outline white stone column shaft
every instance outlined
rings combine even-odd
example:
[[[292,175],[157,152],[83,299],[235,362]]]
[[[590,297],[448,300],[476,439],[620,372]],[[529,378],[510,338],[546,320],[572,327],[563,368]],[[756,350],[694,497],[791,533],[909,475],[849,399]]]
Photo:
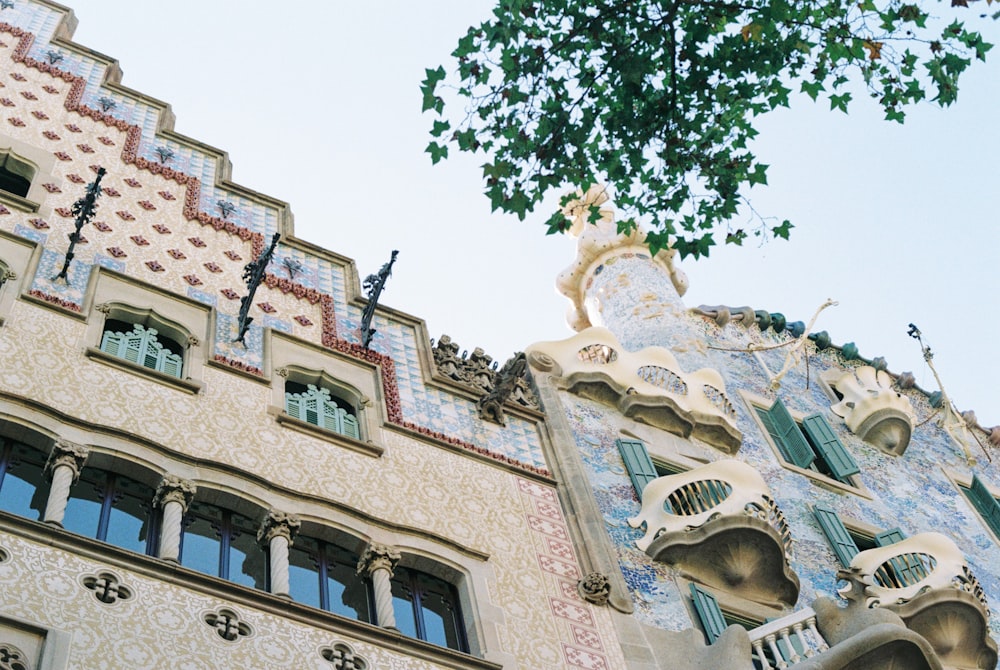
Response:
[[[45,472],[52,480],[44,514],[43,521],[57,525],[61,525],[64,518],[71,487],[78,477],[89,454],[89,450],[84,446],[65,441],[57,441],[54,445],[45,466]]]
[[[272,594],[284,597],[290,597],[289,569],[289,549],[301,525],[298,515],[287,513],[272,509],[264,519],[257,534],[257,541],[268,544],[270,589]]]
[[[372,580],[375,594],[375,605],[377,624],[381,627],[395,629],[396,625],[393,606],[391,588],[391,579],[393,575],[393,570],[400,558],[400,554],[395,548],[373,542],[365,550],[359,561],[357,572],[361,575],[369,576]]]
[[[164,478],[158,488],[153,502],[154,506],[162,509],[162,519],[160,531],[158,555],[161,559],[179,563],[180,545],[183,517],[196,491],[196,487],[193,482],[168,474]]]

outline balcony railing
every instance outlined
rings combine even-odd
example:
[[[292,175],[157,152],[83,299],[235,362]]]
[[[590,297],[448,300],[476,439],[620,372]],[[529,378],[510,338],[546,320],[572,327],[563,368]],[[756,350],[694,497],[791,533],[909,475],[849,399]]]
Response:
[[[636,542],[637,546],[655,559],[677,565],[702,583],[727,590],[761,602],[794,604],[798,591],[798,580],[788,565],[791,554],[792,541],[787,520],[774,501],[764,480],[753,467],[734,460],[722,460],[683,473],[656,478],[643,489],[641,512],[628,521],[635,528],[645,527],[644,536]]]
[[[816,613],[810,608],[805,608],[749,631],[751,642],[755,657],[755,666],[760,670],[781,670],[829,649],[828,645],[816,627]]]
[[[989,635],[989,608],[983,589],[969,568],[962,553],[950,539],[939,533],[921,533],[893,544],[861,552],[854,557],[849,567],[838,572],[838,577],[848,583],[840,589],[841,596],[869,607],[882,607],[898,614],[909,629],[919,634],[931,644],[945,666],[967,668],[993,668],[997,661],[997,646]]]

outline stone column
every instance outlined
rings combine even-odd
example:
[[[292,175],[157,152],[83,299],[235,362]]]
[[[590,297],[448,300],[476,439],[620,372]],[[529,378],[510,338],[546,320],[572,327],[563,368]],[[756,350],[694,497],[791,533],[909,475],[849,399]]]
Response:
[[[77,480],[89,453],[87,447],[70,442],[61,440],[55,442],[45,466],[45,472],[51,480],[51,485],[43,518],[44,522],[61,526],[67,505],[71,486]]]
[[[270,574],[270,593],[284,597],[290,597],[289,572],[289,550],[301,524],[299,516],[272,509],[264,519],[257,534],[257,541],[268,546]]]
[[[160,484],[153,501],[154,507],[162,507],[162,517],[158,556],[162,559],[178,563],[179,558],[183,516],[197,490],[195,484],[189,480],[183,479],[175,475],[166,474]]]
[[[393,547],[376,543],[372,543],[367,546],[359,560],[357,571],[359,575],[371,577],[375,593],[377,625],[386,628],[395,629],[396,625],[393,607],[390,581],[393,575],[393,571],[400,558],[399,552]]]

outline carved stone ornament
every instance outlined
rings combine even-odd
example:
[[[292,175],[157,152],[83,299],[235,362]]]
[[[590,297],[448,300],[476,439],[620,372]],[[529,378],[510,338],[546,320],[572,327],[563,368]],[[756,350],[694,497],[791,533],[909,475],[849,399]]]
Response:
[[[111,311],[111,305],[108,303],[101,303],[94,307],[97,312],[105,314],[109,314]]]
[[[335,670],[368,670],[369,664],[367,660],[362,657],[357,655],[351,647],[345,643],[338,642],[328,647],[324,647],[320,650],[320,654],[324,660],[334,664]]]
[[[519,352],[506,362],[503,368],[496,375],[493,389],[477,401],[477,408],[480,418],[505,426],[504,404],[510,399],[524,398],[526,393],[530,393],[530,388],[525,377],[527,373],[527,365],[524,353]]]
[[[99,602],[110,605],[122,601],[130,600],[134,595],[133,590],[129,587],[125,586],[117,576],[110,572],[98,572],[98,573],[84,576],[81,581],[84,587],[91,591]]]
[[[371,543],[365,549],[359,560],[357,568],[357,575],[368,576],[374,571],[381,569],[387,570],[391,576],[394,569],[400,558],[400,553],[393,547],[377,543]]]
[[[197,347],[201,345],[201,342],[199,338],[191,334],[187,339],[187,345],[190,347]]]
[[[910,400],[893,389],[893,379],[888,373],[871,366],[862,366],[838,376],[824,377],[833,388],[842,396],[842,400],[831,407],[832,411],[843,418],[848,428],[866,442],[888,453],[899,455],[903,454],[911,438],[914,414]]]
[[[274,370],[275,374],[283,378],[287,378],[288,374],[288,369],[285,367],[281,367]]]
[[[217,634],[223,639],[231,642],[236,641],[241,637],[249,637],[253,632],[250,626],[242,620],[240,616],[235,611],[225,608],[221,608],[216,611],[205,613],[202,618],[205,623],[214,629]]]
[[[47,475],[51,477],[55,468],[65,465],[72,469],[74,480],[78,477],[81,470],[89,454],[89,449],[85,446],[62,440],[58,440],[54,445],[45,466],[45,471]]]
[[[169,502],[178,502],[186,512],[186,510],[197,491],[196,485],[189,480],[170,474],[166,474],[157,489],[153,502],[154,506],[159,507],[163,507]]]
[[[611,585],[607,576],[599,572],[591,572],[582,579],[578,580],[577,585],[578,594],[585,600],[597,605],[606,605],[609,599],[611,590]]]
[[[0,283],[5,282],[9,280],[13,280],[17,279],[17,274],[13,270],[5,269],[0,277]]]
[[[465,352],[459,357],[459,345],[444,333],[434,345],[432,351],[438,374],[467,387],[476,394],[489,394],[494,392],[503,370],[497,371],[493,359],[480,348],[475,348],[471,354]],[[523,373],[514,381],[512,389],[505,396],[504,402],[510,402],[518,406],[534,410],[539,410],[539,403],[534,391]],[[510,365],[517,355],[504,365]]]
[[[262,523],[257,533],[258,542],[265,543],[269,543],[271,539],[277,536],[286,537],[290,546],[301,525],[301,521],[298,515],[277,510],[271,509],[267,514]]]

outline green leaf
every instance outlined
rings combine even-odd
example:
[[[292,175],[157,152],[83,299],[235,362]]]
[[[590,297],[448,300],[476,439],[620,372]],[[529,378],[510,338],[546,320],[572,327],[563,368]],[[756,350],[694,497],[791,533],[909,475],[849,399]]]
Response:
[[[424,152],[431,155],[432,164],[438,163],[442,158],[446,158],[448,154],[448,147],[434,142],[430,142]]]

